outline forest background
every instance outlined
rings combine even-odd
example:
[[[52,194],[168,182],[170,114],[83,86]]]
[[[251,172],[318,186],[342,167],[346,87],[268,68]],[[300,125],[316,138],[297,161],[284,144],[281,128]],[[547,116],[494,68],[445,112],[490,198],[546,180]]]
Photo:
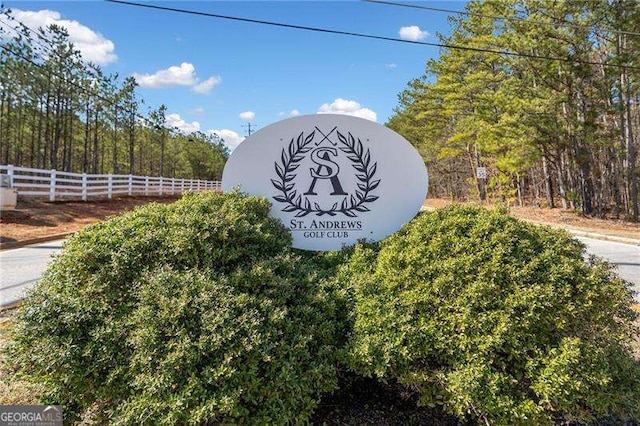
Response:
[[[407,137],[420,151],[429,166],[430,194],[458,199],[477,198],[553,207],[558,205],[600,217],[609,216],[638,220],[638,136],[640,132],[640,54],[640,3],[632,0],[558,1],[501,0],[468,3],[466,13],[450,19],[454,27],[451,36],[440,40],[453,48],[443,48],[440,58],[427,63],[425,75],[412,81],[400,97],[400,104],[387,125]],[[475,178],[478,167],[487,167],[488,179]]]
[[[202,132],[185,134],[166,126],[166,104],[154,109],[145,108],[145,102],[136,92],[137,82],[132,76],[121,80],[117,74],[105,74],[99,65],[84,61],[63,27],[54,25],[34,31],[12,18],[10,9],[0,7],[0,19],[5,25],[0,27],[0,164],[71,172],[128,174],[214,180],[221,178],[223,168],[229,153],[224,141],[216,135]]]
[[[630,0],[563,2],[550,1],[498,0],[467,3],[465,12],[451,17],[452,33],[439,39],[444,46],[438,59],[427,62],[425,75],[410,82],[387,125],[407,138],[420,151],[430,170],[430,196],[578,209],[585,214],[638,220],[638,135],[640,131],[640,31],[640,3]],[[98,65],[83,62],[64,28],[54,25],[35,33],[15,22],[16,31],[0,33],[0,164],[78,172],[131,174],[208,179],[219,179],[229,153],[223,141],[214,135],[198,132],[187,135],[165,126],[166,105],[143,112],[145,102],[136,93],[136,79],[104,74]],[[0,20],[12,21],[10,11],[3,7]],[[489,171],[486,179],[476,177],[479,166]]]

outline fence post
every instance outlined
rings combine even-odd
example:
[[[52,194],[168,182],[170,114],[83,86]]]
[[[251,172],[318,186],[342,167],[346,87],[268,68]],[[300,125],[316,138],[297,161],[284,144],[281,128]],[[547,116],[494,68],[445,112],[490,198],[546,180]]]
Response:
[[[108,176],[108,199],[111,199],[112,197],[113,176],[110,173]]]
[[[171,178],[171,195],[175,195],[175,178]]]
[[[132,196],[132,181],[133,177],[130,173],[128,179],[128,196]]]
[[[159,194],[159,195],[163,195],[163,177],[160,177]]]
[[[55,201],[56,178],[56,170],[51,168],[50,173],[50,186],[49,201]]]
[[[87,175],[88,174],[84,173],[82,175],[82,199],[83,201],[87,201]]]
[[[183,177],[181,180],[181,194],[185,193],[184,192],[185,186],[185,180]]]
[[[189,190],[192,191],[193,191],[193,179],[190,179],[189,182]]]
[[[149,184],[149,177],[147,176],[145,176],[145,188],[144,192],[145,196],[148,196]]]
[[[14,185],[14,166],[12,165],[8,165],[7,168],[7,173],[9,177],[9,184],[12,189]]]

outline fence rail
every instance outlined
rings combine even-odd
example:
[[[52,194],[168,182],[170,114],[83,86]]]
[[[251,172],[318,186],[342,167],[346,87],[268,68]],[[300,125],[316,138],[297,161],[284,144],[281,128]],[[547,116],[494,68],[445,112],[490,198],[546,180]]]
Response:
[[[90,198],[111,198],[118,195],[145,195],[172,195],[181,194],[187,191],[216,190],[221,190],[221,181],[216,181],[125,175],[73,173],[54,170],[35,169],[10,165],[0,165],[0,174],[8,174],[11,187],[17,189],[19,197],[32,197],[47,198],[51,201],[73,198],[80,198],[85,201]]]

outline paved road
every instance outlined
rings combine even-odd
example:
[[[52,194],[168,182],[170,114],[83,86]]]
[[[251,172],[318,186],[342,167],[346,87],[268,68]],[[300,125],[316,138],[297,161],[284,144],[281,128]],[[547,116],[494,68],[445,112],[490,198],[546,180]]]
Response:
[[[0,306],[10,305],[23,298],[27,289],[31,288],[40,278],[46,267],[50,259],[52,254],[58,253],[62,249],[63,239],[58,241],[48,242],[22,248],[0,251]]]
[[[616,242],[592,239],[584,237],[574,237],[587,245],[587,252],[600,257],[616,265],[618,269],[618,275],[624,279],[633,283],[636,293],[635,300],[640,302],[640,246],[627,244]]]
[[[0,306],[9,305],[23,298],[26,291],[38,280],[45,269],[52,255],[60,251],[64,240],[60,240],[17,249],[0,251]],[[635,298],[640,302],[640,246],[592,239],[584,237],[575,237],[587,245],[587,251],[603,258],[617,265],[619,276],[635,284],[635,289],[638,293]]]

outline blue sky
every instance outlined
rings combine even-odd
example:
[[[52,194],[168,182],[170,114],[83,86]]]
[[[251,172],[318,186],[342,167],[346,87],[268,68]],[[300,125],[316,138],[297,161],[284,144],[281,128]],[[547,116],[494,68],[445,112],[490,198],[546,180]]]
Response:
[[[106,73],[117,73],[122,77],[134,75],[141,86],[138,91],[146,103],[145,109],[165,104],[168,108],[168,124],[185,130],[217,131],[233,149],[246,133],[247,121],[258,129],[292,115],[331,112],[351,114],[385,123],[397,104],[397,96],[411,79],[422,76],[427,59],[439,56],[437,48],[280,28],[149,9],[104,2],[82,1],[55,2],[6,1],[5,5],[15,10],[15,16],[32,28],[54,22],[66,26],[85,57],[99,63]],[[304,2],[300,1],[176,2],[163,1],[151,4],[263,20],[433,42],[437,42],[437,33],[448,34],[450,27],[445,13],[354,1]],[[464,2],[424,2],[431,7],[464,10]]]

